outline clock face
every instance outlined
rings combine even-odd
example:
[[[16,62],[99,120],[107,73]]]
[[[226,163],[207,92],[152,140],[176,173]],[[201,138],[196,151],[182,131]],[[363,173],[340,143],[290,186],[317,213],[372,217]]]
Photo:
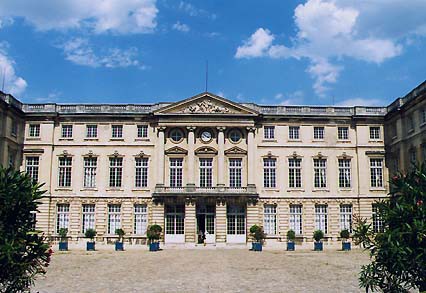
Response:
[[[207,142],[211,140],[212,138],[212,134],[208,131],[203,131],[201,135],[201,139],[203,142]]]

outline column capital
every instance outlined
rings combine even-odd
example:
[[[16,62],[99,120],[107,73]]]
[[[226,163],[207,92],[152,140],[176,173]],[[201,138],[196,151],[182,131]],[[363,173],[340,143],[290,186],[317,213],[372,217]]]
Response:
[[[219,132],[222,132],[226,130],[226,127],[222,126],[217,126],[219,127],[216,127]]]
[[[256,129],[256,127],[252,126],[250,127],[246,127],[247,131],[252,132],[254,132]]]
[[[196,131],[194,130],[198,127],[192,126],[187,126],[186,129],[191,132]]]

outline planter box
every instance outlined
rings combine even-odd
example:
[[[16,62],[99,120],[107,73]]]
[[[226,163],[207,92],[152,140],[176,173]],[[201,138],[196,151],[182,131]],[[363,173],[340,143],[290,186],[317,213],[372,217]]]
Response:
[[[59,242],[59,250],[62,251],[67,251],[68,249],[68,242]]]
[[[295,242],[287,242],[287,251],[294,251],[295,249]]]
[[[155,242],[156,250],[159,251],[160,249],[160,242]]]
[[[315,242],[314,245],[314,250],[317,251],[322,251],[323,249],[323,243],[321,242]]]
[[[87,242],[86,245],[86,250],[89,251],[95,251],[95,242]]]
[[[258,252],[262,251],[262,243],[254,242],[252,244],[252,250],[255,251],[260,251]]]
[[[345,251],[350,251],[351,249],[351,243],[349,242],[342,242],[342,250]]]
[[[149,251],[154,251],[152,252],[157,251],[159,250],[159,242],[152,242],[154,243],[149,243]]]
[[[117,242],[119,241],[115,242],[115,250],[118,251],[122,251],[124,250],[124,246],[123,242]]]

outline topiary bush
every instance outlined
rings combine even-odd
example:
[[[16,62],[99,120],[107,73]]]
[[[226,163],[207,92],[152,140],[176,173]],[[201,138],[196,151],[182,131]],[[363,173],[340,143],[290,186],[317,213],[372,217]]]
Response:
[[[293,230],[289,230],[287,233],[287,240],[290,242],[294,242],[294,241],[296,237],[295,231]]]
[[[161,236],[162,228],[160,225],[154,224],[148,227],[147,233],[147,237],[150,242],[154,242],[159,240]]]
[[[60,228],[59,233],[58,233],[60,237],[60,241],[63,242],[67,242],[67,237],[68,229],[66,228]]]
[[[120,228],[115,230],[115,234],[117,234],[119,238],[118,240],[119,242],[123,242],[124,234],[125,236],[125,231],[122,229]]]
[[[348,229],[345,229],[340,232],[340,236],[341,238],[346,240],[350,238],[350,233]]]
[[[94,238],[97,234],[97,232],[93,229],[89,228],[91,229],[87,229],[85,233],[85,237],[90,239],[93,243],[94,242]]]
[[[320,242],[324,237],[324,232],[321,230],[315,230],[313,234],[313,238],[314,238],[316,242]]]
[[[263,227],[256,225],[254,225],[250,227],[250,236],[253,237],[256,242],[262,243],[266,237],[266,236],[264,232]]]

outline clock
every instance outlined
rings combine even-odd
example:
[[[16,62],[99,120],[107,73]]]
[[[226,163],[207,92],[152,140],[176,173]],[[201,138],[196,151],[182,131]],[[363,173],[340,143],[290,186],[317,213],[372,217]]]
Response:
[[[207,131],[203,131],[201,134],[201,140],[204,142],[208,142],[212,139],[212,135],[211,132]]]

